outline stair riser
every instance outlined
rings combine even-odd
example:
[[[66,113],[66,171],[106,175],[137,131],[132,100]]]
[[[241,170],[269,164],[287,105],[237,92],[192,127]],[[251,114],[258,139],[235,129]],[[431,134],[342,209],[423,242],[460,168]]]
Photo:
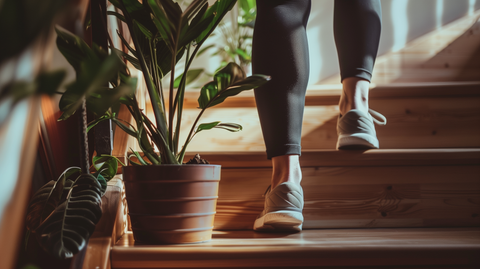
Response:
[[[404,166],[392,167],[338,167],[304,168],[302,184],[305,192],[304,228],[355,228],[378,227],[459,227],[480,226],[480,166]],[[220,230],[251,229],[256,216],[263,210],[264,201],[262,195],[269,183],[271,169],[223,169],[219,192],[215,222],[215,229]]]
[[[371,108],[380,112],[386,116],[388,121],[386,126],[377,126],[376,129],[381,148],[387,149],[406,148],[425,148],[480,147],[480,97],[474,97],[399,98],[371,99],[370,104]],[[201,122],[211,122],[215,121],[234,122],[242,124],[244,128],[240,133],[227,133],[223,130],[212,130],[198,134],[189,146],[189,152],[216,151],[261,151],[265,149],[260,125],[256,108],[219,108],[206,113]],[[336,126],[338,111],[338,106],[324,106],[306,107],[303,126],[302,143],[302,149],[335,149],[337,138]],[[198,111],[189,109],[185,113],[185,118],[193,120]],[[187,128],[181,133],[188,133]],[[185,123],[185,127],[190,125]]]

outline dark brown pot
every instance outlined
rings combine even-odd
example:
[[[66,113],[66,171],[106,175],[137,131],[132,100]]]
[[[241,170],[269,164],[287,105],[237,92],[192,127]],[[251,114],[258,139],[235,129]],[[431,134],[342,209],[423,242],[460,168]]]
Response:
[[[123,177],[125,185],[126,195],[135,242],[155,244],[195,243],[211,240],[220,176],[220,165],[189,165],[128,166],[123,168]]]

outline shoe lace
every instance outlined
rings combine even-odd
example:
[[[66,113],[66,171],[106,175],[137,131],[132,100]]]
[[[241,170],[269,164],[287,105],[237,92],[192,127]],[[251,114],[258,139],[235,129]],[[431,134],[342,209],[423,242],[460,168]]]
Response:
[[[369,109],[369,112],[372,117],[372,118],[374,122],[375,123],[379,125],[386,125],[387,121],[386,117],[380,113],[371,109]]]

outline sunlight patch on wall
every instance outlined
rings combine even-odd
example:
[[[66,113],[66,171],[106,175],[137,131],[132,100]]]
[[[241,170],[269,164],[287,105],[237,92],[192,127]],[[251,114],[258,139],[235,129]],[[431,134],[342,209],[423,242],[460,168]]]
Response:
[[[409,1],[407,0],[393,0],[391,7],[391,14],[393,29],[393,44],[392,51],[394,52],[398,51],[403,48],[407,42],[408,30],[409,26],[407,13],[407,9]]]
[[[0,129],[0,152],[3,152],[0,156],[0,171],[2,171],[2,188],[0,188],[0,222],[1,222],[7,207],[12,201],[12,196],[14,193],[18,182],[19,169],[21,169],[22,160],[21,158],[23,139],[23,135],[26,128],[25,122],[28,116],[30,102],[27,99],[19,102],[10,114],[10,118]]]
[[[442,27],[442,21],[444,10],[444,0],[437,0],[436,3],[436,15],[435,13],[436,19],[436,29],[441,29]]]
[[[469,0],[469,4],[468,15],[473,15],[475,11],[476,2],[478,1],[474,0]]]
[[[322,74],[322,67],[323,63],[322,59],[321,50],[322,45],[320,41],[322,38],[321,27],[321,26],[308,28],[307,33],[309,45],[310,70],[309,80],[308,85],[314,84],[319,81]]]

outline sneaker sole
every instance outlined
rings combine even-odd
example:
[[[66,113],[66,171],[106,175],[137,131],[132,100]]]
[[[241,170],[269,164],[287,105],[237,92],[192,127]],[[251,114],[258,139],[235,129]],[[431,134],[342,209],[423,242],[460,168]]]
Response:
[[[341,135],[338,137],[337,144],[337,149],[377,149],[379,148],[379,144],[378,139],[374,136],[368,134],[362,133],[356,133],[358,134],[353,134]]]
[[[302,229],[303,220],[303,216],[301,212],[283,211],[277,211],[268,213],[261,217],[255,220],[254,226],[253,230],[258,231],[284,232],[300,232]]]

